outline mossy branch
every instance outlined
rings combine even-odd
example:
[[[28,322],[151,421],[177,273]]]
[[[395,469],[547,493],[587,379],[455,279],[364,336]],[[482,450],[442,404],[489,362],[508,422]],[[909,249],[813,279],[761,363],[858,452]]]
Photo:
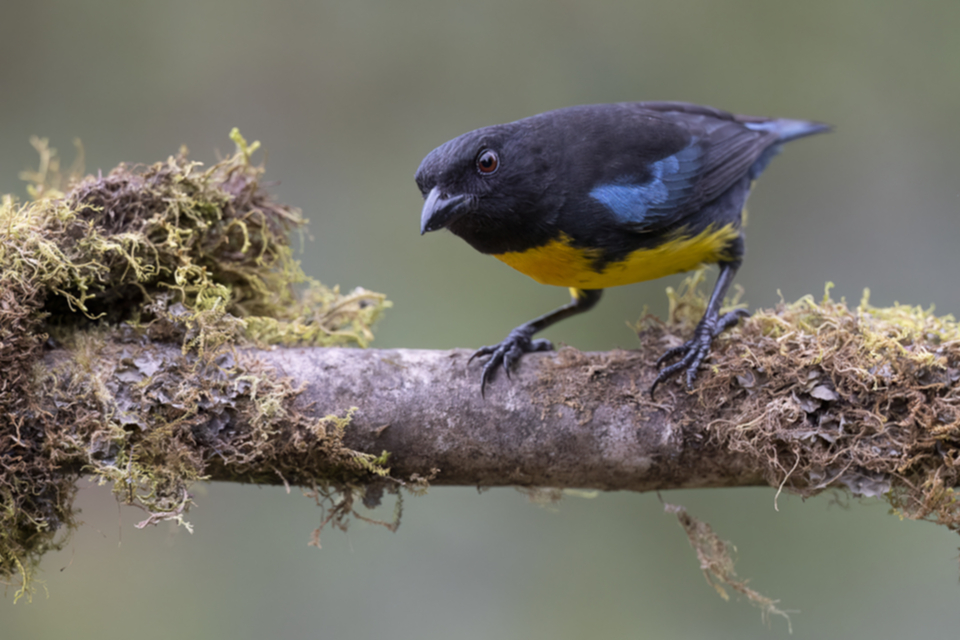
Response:
[[[328,348],[285,348],[262,351],[244,350],[228,363],[237,373],[218,371],[221,379],[211,383],[212,369],[194,367],[192,356],[184,356],[177,345],[100,343],[92,369],[89,355],[58,348],[47,353],[43,365],[53,372],[45,387],[45,404],[59,403],[69,394],[75,398],[69,412],[110,414],[122,429],[150,429],[151,414],[165,409],[158,400],[190,388],[207,397],[197,416],[189,416],[194,442],[171,442],[169,451],[154,450],[152,456],[205,459],[203,478],[213,480],[302,485],[331,474],[329,458],[305,450],[295,461],[284,443],[296,441],[302,425],[346,416],[340,427],[343,447],[373,459],[388,453],[389,483],[400,484],[411,478],[430,477],[435,485],[502,486],[644,490],[675,488],[754,485],[763,483],[762,473],[744,457],[710,443],[706,424],[688,425],[683,418],[697,398],[673,391],[657,402],[650,401],[644,383],[654,371],[645,357],[637,352],[581,353],[571,349],[528,357],[508,381],[499,381],[485,399],[480,396],[476,366],[466,366],[470,351],[392,350]],[[271,398],[263,387],[253,392],[246,372],[257,370],[257,382],[288,390],[287,397]],[[262,411],[280,411],[289,418],[272,419],[269,432],[258,432],[257,420]],[[77,370],[87,386],[97,386],[113,392],[77,397]],[[247,455],[233,459],[214,453],[237,450],[236,437],[247,442]],[[74,442],[76,447],[97,448],[98,436],[91,433],[91,442]],[[76,460],[75,473],[90,469],[89,461]]]
[[[366,345],[372,338],[371,326],[389,304],[383,295],[358,288],[346,295],[304,275],[287,238],[293,232],[304,233],[306,221],[299,210],[273,201],[260,182],[264,169],[250,160],[259,143],[250,144],[234,129],[235,153],[208,168],[188,159],[186,149],[162,162],[147,166],[120,165],[107,175],[81,177],[79,163],[64,177],[55,151],[41,138],[31,140],[40,154],[40,170],[24,172],[32,199],[24,203],[9,195],[0,199],[0,581],[18,573],[23,595],[40,555],[62,545],[74,522],[74,480],[81,471],[111,483],[124,500],[149,510],[148,523],[168,518],[181,521],[189,502],[189,483],[204,476],[211,455],[236,469],[277,446],[291,461],[323,455],[332,465],[325,474],[308,479],[327,497],[335,487],[348,496],[352,479],[385,474],[382,456],[367,456],[341,447],[345,417],[309,421],[288,411],[297,389],[234,360],[238,345]],[[248,412],[234,417],[249,427],[226,448],[203,449],[210,428],[206,418],[225,419],[237,400]],[[153,343],[175,345],[181,356],[158,360],[138,347]],[[56,367],[44,367],[44,357],[60,344],[73,354]],[[272,436],[278,423],[300,425],[292,440],[280,444]],[[101,358],[113,344],[125,344],[118,371]],[[333,524],[350,515],[349,500],[338,500]]]
[[[830,487],[843,487],[861,495],[889,497],[909,517],[935,518],[953,527],[958,523],[952,492],[956,485],[960,415],[955,415],[959,391],[951,341],[933,352],[888,333],[889,349],[864,348],[864,340],[881,339],[866,328],[873,322],[837,303],[805,301],[779,310],[759,311],[721,342],[694,392],[670,384],[652,400],[647,391],[655,373],[653,356],[679,337],[659,326],[641,331],[642,350],[584,354],[568,347],[557,353],[527,355],[509,380],[499,376],[485,398],[479,394],[477,363],[468,364],[469,351],[390,350],[326,348],[245,349],[216,367],[198,368],[196,356],[184,355],[178,345],[99,341],[95,355],[65,348],[47,351],[43,363],[50,373],[44,404],[59,403],[70,393],[71,412],[108,414],[122,428],[146,428],[175,388],[208,396],[191,420],[197,448],[178,455],[206,458],[203,474],[208,479],[300,484],[328,473],[324,457],[292,461],[273,442],[297,439],[290,429],[332,416],[350,416],[340,429],[343,447],[376,458],[389,451],[389,476],[396,481],[432,476],[431,484],[645,490],[768,484],[809,495]],[[270,431],[244,437],[258,442],[238,465],[204,448],[231,449],[218,434],[203,443],[200,433],[254,434],[264,412],[273,412]],[[81,385],[107,390],[97,395],[77,395],[77,381],[56,372],[88,376]],[[273,384],[271,393],[250,385]],[[284,388],[283,398],[269,395]]]
[[[484,398],[479,395],[477,364],[469,365],[469,351],[388,350],[327,348],[244,349],[228,363],[234,374],[201,368],[176,345],[101,342],[92,372],[89,357],[67,348],[47,351],[43,368],[53,372],[46,387],[56,407],[77,392],[59,373],[86,369],[93,378],[84,385],[117,390],[115,397],[85,397],[93,404],[81,409],[79,398],[69,410],[81,415],[130,413],[120,424],[143,434],[139,447],[160,460],[201,459],[206,479],[316,486],[318,479],[345,492],[345,501],[331,503],[331,517],[353,515],[354,496],[376,505],[384,491],[436,485],[521,486],[534,489],[586,488],[635,491],[767,484],[804,495],[839,487],[861,496],[884,496],[904,517],[930,519],[957,529],[958,396],[957,347],[954,322],[914,308],[848,310],[841,302],[805,300],[758,313],[722,340],[694,393],[671,383],[655,401],[646,392],[656,372],[652,357],[680,337],[649,319],[640,334],[641,350],[585,354],[572,349],[526,356],[510,380],[498,379]],[[681,509],[677,512],[709,580],[724,595],[724,585],[743,593],[767,615],[784,615],[774,601],[750,589],[733,572],[727,544]],[[190,430],[151,432],[151,416],[166,409],[157,399],[200,388],[198,408],[182,416]],[[177,508],[152,514],[151,519],[181,519],[187,494]],[[97,453],[99,439],[94,431],[86,451]],[[691,301],[674,295],[677,311]],[[269,413],[269,431],[261,425]]]

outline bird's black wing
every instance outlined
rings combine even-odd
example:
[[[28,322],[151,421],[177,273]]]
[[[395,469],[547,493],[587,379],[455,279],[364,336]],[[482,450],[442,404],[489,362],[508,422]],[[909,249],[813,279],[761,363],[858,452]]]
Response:
[[[668,226],[697,211],[718,197],[749,172],[765,151],[778,143],[779,137],[775,131],[740,122],[731,114],[706,107],[681,103],[637,103],[636,108],[652,115],[652,125],[681,135],[687,143],[681,149],[654,161],[647,159],[634,175],[644,174],[641,181],[630,175],[610,176],[592,188],[590,195],[608,208],[622,225],[635,231],[649,232]]]

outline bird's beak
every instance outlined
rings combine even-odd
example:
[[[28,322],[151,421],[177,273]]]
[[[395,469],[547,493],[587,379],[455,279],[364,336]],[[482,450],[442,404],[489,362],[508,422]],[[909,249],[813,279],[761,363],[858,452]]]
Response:
[[[450,196],[442,193],[437,186],[428,193],[423,207],[421,219],[421,235],[428,232],[444,228],[468,211],[470,199],[463,194]]]

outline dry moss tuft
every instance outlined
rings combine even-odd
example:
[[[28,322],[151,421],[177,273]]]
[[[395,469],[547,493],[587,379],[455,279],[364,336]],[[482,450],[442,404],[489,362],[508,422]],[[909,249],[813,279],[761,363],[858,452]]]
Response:
[[[182,518],[189,501],[188,486],[216,463],[239,469],[269,455],[285,461],[272,472],[308,486],[348,487],[359,479],[386,475],[385,456],[376,458],[343,448],[342,437],[349,415],[311,421],[293,408],[298,389],[237,349],[244,344],[366,345],[372,338],[371,325],[389,304],[382,295],[358,289],[345,296],[304,275],[287,242],[291,232],[303,232],[306,222],[298,210],[273,202],[260,183],[264,168],[250,161],[259,143],[247,143],[235,129],[236,154],[208,168],[188,159],[186,150],[154,166],[120,165],[106,176],[62,177],[57,156],[44,140],[32,140],[41,157],[40,170],[25,174],[33,200],[22,203],[7,195],[0,202],[0,377],[0,580],[19,579],[17,598],[29,592],[32,573],[44,552],[60,547],[76,521],[72,508],[75,478],[82,472],[112,483],[117,494],[150,512],[145,523]],[[298,478],[295,469],[304,456],[322,456],[330,473],[322,478]],[[73,357],[53,364],[43,362],[50,346],[65,346]],[[120,369],[104,368],[103,350],[122,347]],[[180,344],[179,351],[160,350],[159,343]],[[276,438],[281,423],[289,437]],[[173,383],[188,376],[189,388]]]
[[[808,296],[794,303],[780,303],[775,309],[757,311],[730,334],[718,340],[708,369],[697,380],[693,410],[676,417],[679,424],[708,424],[713,443],[749,457],[771,485],[809,497],[828,488],[846,488],[855,495],[886,498],[901,517],[930,520],[955,530],[960,529],[960,511],[955,492],[960,476],[960,327],[952,316],[934,316],[933,311],[899,304],[887,309],[870,306],[868,292],[855,310],[829,297],[830,284],[820,302]],[[689,282],[686,292],[676,295],[671,307],[691,310],[689,315],[700,316],[704,299]],[[651,354],[662,348],[664,330],[649,325],[639,336]]]
[[[682,506],[666,503],[664,507],[666,512],[675,514],[699,560],[701,569],[708,584],[712,586],[725,601],[730,599],[724,585],[745,596],[752,605],[760,608],[762,620],[769,625],[771,615],[781,616],[787,621],[788,631],[792,635],[792,624],[788,614],[777,607],[778,602],[750,588],[747,580],[740,579],[735,572],[733,555],[734,547],[728,542],[723,540],[715,533],[710,525],[694,517]]]
[[[215,333],[225,333],[224,314],[236,319],[229,331],[259,342],[320,345],[366,344],[373,338],[369,328],[387,305],[382,295],[358,289],[346,297],[306,276],[293,256],[287,237],[292,232],[304,233],[306,222],[299,210],[273,202],[260,183],[264,167],[250,163],[259,143],[249,145],[235,129],[231,136],[238,146],[235,155],[208,168],[188,159],[186,148],[164,162],[148,166],[120,165],[106,176],[89,176],[78,181],[65,193],[48,183],[61,181],[47,170],[30,176],[41,181],[31,189],[39,199],[20,205],[6,199],[0,218],[9,248],[0,258],[3,267],[43,292],[43,309],[50,327],[104,321],[114,324],[123,322],[168,339],[176,331],[188,334],[190,346],[201,345]],[[44,142],[38,142],[42,158],[51,155]]]

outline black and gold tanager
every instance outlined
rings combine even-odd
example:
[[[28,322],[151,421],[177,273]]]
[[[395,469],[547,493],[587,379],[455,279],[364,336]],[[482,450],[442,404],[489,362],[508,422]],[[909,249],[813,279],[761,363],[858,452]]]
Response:
[[[742,309],[720,316],[719,308],[744,255],[742,212],[753,182],[785,142],[829,129],[817,122],[735,115],[705,106],[671,102],[647,102],[578,106],[544,113],[511,123],[476,129],[439,146],[423,159],[415,178],[424,198],[420,233],[447,228],[483,253],[491,255],[541,283],[571,288],[571,303],[515,328],[499,345],[482,347],[473,356],[489,355],[481,376],[481,392],[500,364],[508,372],[525,352],[551,350],[551,342],[531,336],[556,322],[594,307],[604,288],[654,279],[718,262],[720,273],[705,313],[689,341],[662,354],[657,365],[680,358],[661,370],[651,388],[684,370],[689,387],[714,338],[747,314]]]

